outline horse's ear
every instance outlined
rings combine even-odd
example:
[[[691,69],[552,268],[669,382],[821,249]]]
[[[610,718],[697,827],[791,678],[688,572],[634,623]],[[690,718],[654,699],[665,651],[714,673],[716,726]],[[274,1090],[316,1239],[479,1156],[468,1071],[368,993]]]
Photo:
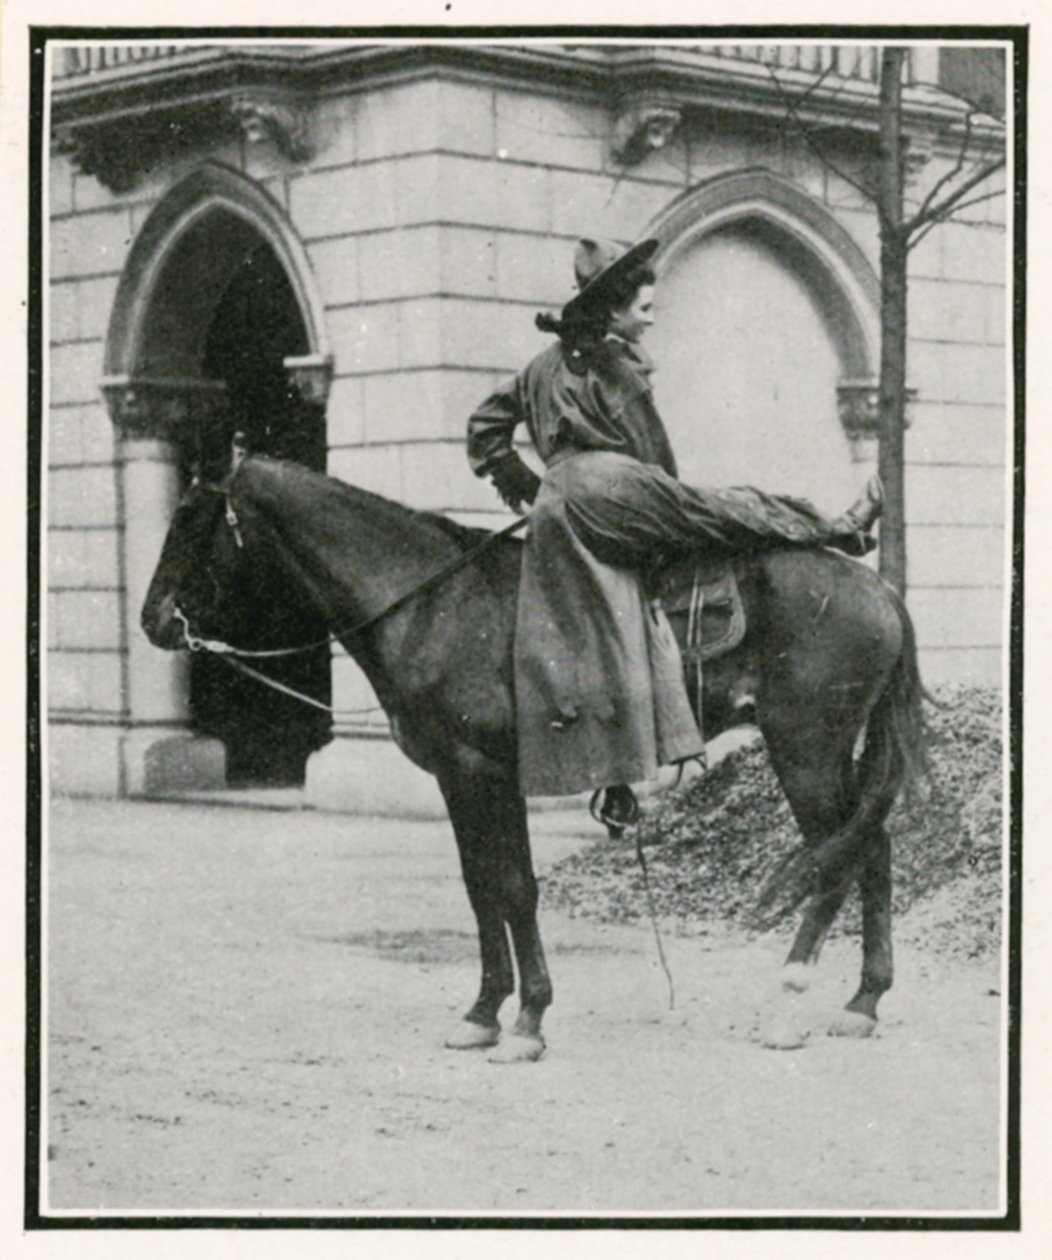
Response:
[[[235,473],[249,452],[248,447],[248,441],[243,431],[238,431],[233,435],[232,446],[231,473]]]

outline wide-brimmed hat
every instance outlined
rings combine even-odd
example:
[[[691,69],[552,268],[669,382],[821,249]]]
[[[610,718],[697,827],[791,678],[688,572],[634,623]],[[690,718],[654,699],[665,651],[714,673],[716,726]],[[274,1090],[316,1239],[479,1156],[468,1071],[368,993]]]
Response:
[[[607,240],[586,238],[579,241],[575,250],[574,267],[579,292],[563,309],[563,320],[579,317],[589,310],[602,305],[616,289],[621,280],[635,269],[646,264],[658,248],[659,242],[653,238],[631,245]]]

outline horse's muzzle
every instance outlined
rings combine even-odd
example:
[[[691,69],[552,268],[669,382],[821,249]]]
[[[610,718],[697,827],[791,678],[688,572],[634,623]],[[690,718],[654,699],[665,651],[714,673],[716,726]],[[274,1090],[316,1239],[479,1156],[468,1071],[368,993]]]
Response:
[[[177,650],[187,646],[184,625],[176,615],[176,603],[173,596],[167,595],[158,600],[148,599],[143,607],[141,615],[141,625],[150,642],[155,646],[167,650]]]

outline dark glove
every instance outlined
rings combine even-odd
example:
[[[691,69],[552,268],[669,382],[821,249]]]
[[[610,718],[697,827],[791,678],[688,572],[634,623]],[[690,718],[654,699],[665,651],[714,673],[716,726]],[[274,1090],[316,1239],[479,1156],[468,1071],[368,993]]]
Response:
[[[493,465],[490,471],[491,480],[503,501],[514,510],[520,510],[522,503],[532,504],[536,497],[541,483],[541,478],[529,468],[517,453],[510,452]]]

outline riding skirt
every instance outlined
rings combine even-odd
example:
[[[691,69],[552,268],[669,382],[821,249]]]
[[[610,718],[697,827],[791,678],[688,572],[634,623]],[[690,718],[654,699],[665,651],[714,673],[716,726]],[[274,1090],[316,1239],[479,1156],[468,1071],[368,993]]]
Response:
[[[647,600],[639,570],[601,562],[583,543],[569,520],[568,505],[590,476],[599,473],[608,460],[635,462],[604,451],[573,455],[549,467],[532,510],[521,582],[516,635],[515,666],[520,789],[527,796],[567,795],[616,783],[633,783],[655,778],[660,766],[700,754],[703,744],[687,700],[678,648],[665,616]]]
[[[643,578],[662,552],[707,549],[738,553],[776,545],[822,543],[830,538],[830,522],[806,502],[746,488],[702,490],[683,484],[660,468],[611,451],[574,451],[552,459],[531,513],[518,605],[515,660],[520,789],[527,796],[565,795],[618,783],[633,783],[655,778],[660,766],[694,757],[704,748],[687,696],[679,651],[666,617],[647,597]]]

